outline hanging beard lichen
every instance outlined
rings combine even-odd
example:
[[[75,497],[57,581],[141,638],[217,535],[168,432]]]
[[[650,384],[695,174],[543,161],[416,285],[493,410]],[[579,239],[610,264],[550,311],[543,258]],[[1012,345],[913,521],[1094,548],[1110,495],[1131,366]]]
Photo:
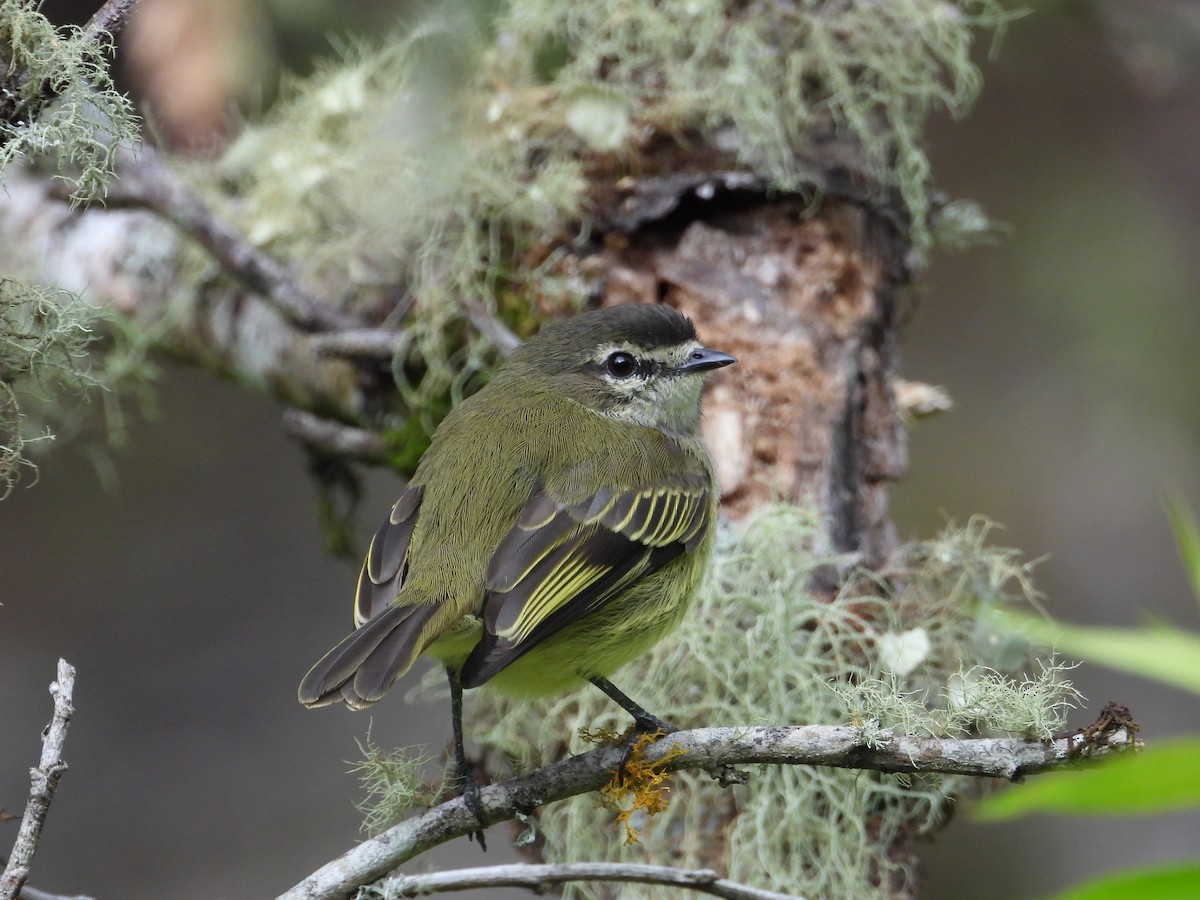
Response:
[[[913,550],[905,583],[890,593],[877,575],[851,575],[832,601],[818,600],[806,591],[815,568],[839,561],[817,558],[807,551],[815,531],[812,518],[794,507],[765,508],[744,527],[724,529],[710,575],[684,624],[645,657],[620,670],[615,679],[642,704],[677,726],[856,723],[868,742],[899,732],[953,736],[1001,732],[1043,737],[1060,728],[1065,711],[1077,697],[1056,663],[1037,665],[1025,643],[989,624],[988,607],[1034,599],[1026,568],[1010,550],[985,546],[989,525],[979,518]],[[749,771],[749,784],[722,789],[706,773],[673,774],[666,807],[656,803],[652,819],[639,809],[620,822],[590,794],[547,806],[536,813],[547,861],[623,861],[714,868],[728,877],[760,888],[826,898],[890,897],[912,892],[912,857],[890,852],[897,841],[935,826],[971,780],[956,776],[888,776],[873,772],[802,766],[762,766]],[[467,734],[521,770],[567,752],[559,741],[584,729],[625,729],[627,716],[596,691],[585,690],[538,703],[487,695],[484,716],[471,715]],[[570,899],[621,896],[619,887],[574,883],[563,890]],[[636,898],[675,898],[671,889],[637,885]],[[624,825],[637,832],[638,842],[628,846]],[[896,637],[917,648],[897,653]],[[585,742],[572,740],[570,752],[585,750]]]
[[[685,146],[701,166],[748,173],[768,192],[819,193],[824,167],[861,180],[866,191],[892,197],[918,254],[932,242],[930,164],[919,139],[933,110],[965,113],[982,82],[971,53],[977,34],[999,30],[1008,16],[1000,0],[899,0],[886,4],[803,2],[732,3],[722,0],[653,3],[609,0],[587,4],[516,0],[498,5],[439,3],[380,46],[360,46],[305,80],[292,83],[262,122],[246,128],[214,170],[201,176],[254,243],[283,259],[332,303],[382,317],[408,335],[394,366],[401,402],[393,417],[418,423],[427,436],[447,409],[485,380],[496,361],[496,346],[472,324],[471,309],[484,309],[523,338],[546,316],[568,311],[603,287],[590,254],[605,235],[596,207],[627,179],[675,173]],[[944,216],[938,234],[986,231],[979,216]]]

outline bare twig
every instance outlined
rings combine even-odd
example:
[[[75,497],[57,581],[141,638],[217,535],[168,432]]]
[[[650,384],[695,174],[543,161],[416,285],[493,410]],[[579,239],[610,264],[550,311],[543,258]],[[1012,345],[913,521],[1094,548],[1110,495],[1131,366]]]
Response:
[[[377,433],[314,415],[298,409],[288,409],[283,414],[283,425],[291,435],[314,449],[342,458],[375,463],[383,461],[387,448],[382,437]]]
[[[130,204],[150,209],[177,225],[208,250],[225,268],[267,299],[281,312],[297,325],[310,330],[334,330],[354,327],[360,323],[346,315],[330,308],[300,285],[286,267],[250,243],[244,236],[218,217],[214,211],[163,162],[153,147],[143,144],[135,154],[123,150],[119,181],[110,187],[107,199],[109,205]]]
[[[139,0],[107,0],[102,6],[89,20],[83,28],[84,35],[90,40],[94,42],[100,39],[102,35],[115,35],[121,28],[132,10],[137,4]]]
[[[20,892],[28,876],[47,813],[60,777],[67,767],[62,757],[62,749],[73,710],[72,699],[75,669],[61,658],[58,662],[57,678],[50,686],[50,692],[54,700],[54,711],[51,721],[44,732],[41,756],[38,766],[30,770],[31,791],[11,855],[0,879],[0,900],[14,900]]]
[[[318,353],[343,357],[379,360],[391,360],[407,339],[407,335],[403,332],[388,330],[361,328],[316,335],[312,338],[312,346]]]
[[[24,887],[19,895],[19,900],[93,900],[95,899],[85,895],[61,895],[52,893],[27,886]]]
[[[1133,748],[1135,741],[1126,727],[1096,735],[1093,744],[1083,752],[1066,737],[1047,742],[1015,738],[944,739],[871,733],[856,726],[811,726],[708,728],[676,733],[652,743],[644,752],[647,764],[662,763],[667,770],[697,769],[713,771],[725,766],[751,763],[820,765],[898,773],[947,773],[1015,779],[1063,765],[1071,758]],[[397,825],[330,862],[281,896],[280,900],[334,900],[379,879],[404,862],[437,845],[480,829],[474,813],[460,796]],[[601,788],[623,760],[624,747],[606,746],[544,767],[528,775],[480,789],[478,798],[485,825],[508,820],[530,809]]]
[[[405,332],[379,329],[360,328],[332,332],[314,336],[313,345],[320,353],[345,357],[381,360],[390,360],[402,349],[409,336]],[[468,300],[463,303],[466,316],[471,325],[492,343],[503,357],[509,357],[521,343],[520,338],[498,319],[481,302]]]
[[[388,896],[417,897],[434,893],[482,888],[517,887],[541,893],[551,886],[576,881],[603,881],[665,885],[679,887],[729,900],[804,900],[800,897],[749,887],[720,877],[712,870],[681,869],[664,866],[617,863],[572,863],[568,864],[512,864],[411,875],[401,875],[387,880],[383,886]]]
[[[502,356],[509,357],[521,343],[520,338],[490,312],[483,303],[473,300],[466,300],[464,304],[467,316],[472,325],[498,349]]]

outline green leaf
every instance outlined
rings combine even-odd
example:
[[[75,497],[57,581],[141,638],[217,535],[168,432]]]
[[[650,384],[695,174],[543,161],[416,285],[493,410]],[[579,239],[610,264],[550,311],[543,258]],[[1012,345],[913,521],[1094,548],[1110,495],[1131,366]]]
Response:
[[[1200,896],[1200,863],[1178,863],[1130,869],[1094,879],[1056,895],[1048,900],[1129,900],[1134,897],[1140,900],[1192,900]]]
[[[1011,625],[1034,640],[1055,647],[1059,652],[1097,664],[1126,671],[1200,694],[1200,636],[1166,625],[1158,624],[1139,629],[1078,627],[1006,611],[999,615]]]
[[[1084,767],[1045,774],[1027,784],[1012,788],[991,797],[976,806],[973,814],[985,821],[1004,820],[1032,812],[1047,812],[1069,814],[1119,814],[1136,815],[1175,811],[1200,806],[1200,734],[1164,741],[1138,753],[1127,753]]]
[[[1196,599],[1200,602],[1200,526],[1192,513],[1182,502],[1169,499],[1166,503],[1168,513],[1178,544],[1180,553]]]

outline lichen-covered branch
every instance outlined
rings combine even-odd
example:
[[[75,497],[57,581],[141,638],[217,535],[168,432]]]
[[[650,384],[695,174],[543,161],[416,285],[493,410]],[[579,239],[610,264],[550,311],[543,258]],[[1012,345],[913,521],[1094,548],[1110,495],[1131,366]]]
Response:
[[[62,774],[67,768],[62,753],[68,727],[74,711],[72,699],[75,674],[74,668],[63,659],[58,660],[57,679],[49,686],[54,702],[53,717],[43,734],[42,751],[38,766],[30,770],[31,786],[30,794],[11,854],[0,878],[0,900],[13,900],[19,895],[28,876],[50,805]]]
[[[1014,779],[1060,766],[1071,759],[1133,748],[1135,741],[1126,725],[1095,733],[1087,746],[1068,736],[1047,742],[1016,738],[945,739],[884,734],[863,726],[800,726],[714,727],[675,733],[652,744],[645,751],[646,764],[660,763],[667,771],[694,769],[714,771],[726,765],[759,764],[832,766],[897,773],[943,773]],[[376,881],[402,863],[439,844],[477,830],[479,825],[464,801],[458,797],[403,822],[327,864],[282,895],[279,900],[334,900]],[[484,820],[488,825],[515,818],[540,806],[601,788],[621,763],[624,748],[609,745],[544,767],[528,775],[483,788],[479,794]],[[674,802],[686,802],[686,797],[676,797]]]
[[[354,421],[364,413],[359,370],[348,360],[318,351],[313,334],[281,312],[278,305],[220,275],[218,267],[198,257],[178,229],[158,215],[142,209],[92,207],[74,211],[54,195],[53,186],[30,171],[14,167],[5,172],[4,191],[0,193],[0,263],[12,276],[81,295],[92,305],[126,315],[146,344],[213,372],[270,393],[285,404],[308,410],[320,410],[325,417]],[[302,307],[298,318],[308,321]],[[168,194],[174,189],[160,185]]]
[[[730,900],[804,900],[799,896],[757,889],[722,878],[712,870],[681,869],[655,865],[608,863],[576,863],[572,864],[515,864],[397,876],[379,885],[382,896],[389,898],[418,897],[442,892],[484,888],[516,887],[542,893],[554,886],[576,881],[593,881],[666,885]]]
[[[138,0],[106,0],[99,10],[94,13],[83,28],[83,34],[92,41],[100,40],[103,35],[114,35],[119,31],[138,2]]]
[[[248,241],[244,235],[224,221],[173,171],[159,157],[153,148],[146,144],[135,153],[122,153],[120,167],[121,180],[110,189],[109,202],[141,205],[156,212],[182,229],[213,255],[226,270],[266,298],[290,320],[305,329],[331,329],[359,324],[352,318],[339,313],[333,304],[324,302],[304,288],[284,266]]]
[[[40,4],[29,0],[0,0],[0,174],[19,159],[48,160],[57,175],[73,183],[72,201],[77,202],[102,196],[111,176],[116,146],[136,140],[138,130],[131,102],[112,85],[105,48],[96,33],[75,28],[59,29],[40,12]]]

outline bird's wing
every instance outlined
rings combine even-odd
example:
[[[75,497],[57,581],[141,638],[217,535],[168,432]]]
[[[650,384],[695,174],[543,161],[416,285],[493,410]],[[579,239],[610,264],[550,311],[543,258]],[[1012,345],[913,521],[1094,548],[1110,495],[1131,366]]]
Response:
[[[604,488],[583,499],[571,502],[556,498],[544,486],[534,491],[516,524],[497,547],[488,566],[483,616],[484,636],[465,663],[461,675],[463,687],[478,686],[551,635],[595,609],[628,586],[696,547],[711,526],[711,497],[706,478],[696,477],[674,483],[633,489]]]
[[[352,707],[363,707],[380,699],[393,682],[412,665],[428,638],[427,630],[437,608],[432,602],[399,607],[393,604],[407,575],[409,546],[422,496],[422,488],[410,484],[374,537],[360,573],[354,606],[355,630],[315,664],[303,680],[299,689],[299,700],[306,705],[316,706],[342,700]]]
[[[407,574],[410,543],[423,495],[423,488],[419,485],[409,485],[373,537],[359,576],[354,605],[355,628],[361,627],[388,607],[397,597]]]

